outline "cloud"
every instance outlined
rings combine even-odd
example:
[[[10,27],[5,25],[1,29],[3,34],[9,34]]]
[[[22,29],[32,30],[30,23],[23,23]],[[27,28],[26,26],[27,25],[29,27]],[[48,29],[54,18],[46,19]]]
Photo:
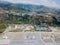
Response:
[[[36,1],[36,3],[39,3],[46,6],[57,7],[59,6],[55,1],[51,0],[39,0],[41,1]]]
[[[59,7],[59,6],[55,1],[51,0],[5,0],[7,1],[15,3],[19,3],[30,4],[42,5],[53,7]]]

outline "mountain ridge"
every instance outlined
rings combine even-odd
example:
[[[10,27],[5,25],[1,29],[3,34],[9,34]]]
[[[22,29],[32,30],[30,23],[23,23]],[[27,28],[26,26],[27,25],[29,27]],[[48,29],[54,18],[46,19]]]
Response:
[[[59,11],[60,13],[59,9],[60,11],[60,9],[56,8],[53,8],[42,5],[36,5],[28,4],[24,4],[18,3],[18,4],[7,2],[9,1],[0,1],[0,8],[3,8],[5,10],[16,10],[14,11],[18,10],[19,12],[23,11],[23,12],[27,11],[28,12],[33,12],[38,13],[36,12],[41,13],[45,14],[44,13],[58,14],[60,15]]]

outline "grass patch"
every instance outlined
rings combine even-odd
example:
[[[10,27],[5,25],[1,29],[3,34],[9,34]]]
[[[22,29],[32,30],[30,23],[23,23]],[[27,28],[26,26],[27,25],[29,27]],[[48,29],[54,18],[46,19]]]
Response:
[[[3,33],[5,30],[4,29],[0,29],[0,33]]]
[[[34,32],[34,30],[13,30],[9,32],[24,32],[22,31],[27,32]]]
[[[12,32],[22,32],[24,30],[11,30],[13,31],[9,31]]]

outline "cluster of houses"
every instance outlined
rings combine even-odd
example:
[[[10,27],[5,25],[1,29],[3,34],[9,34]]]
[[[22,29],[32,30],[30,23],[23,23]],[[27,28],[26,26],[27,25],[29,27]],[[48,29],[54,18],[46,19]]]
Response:
[[[13,25],[12,24],[11,29],[14,29],[17,30],[15,29],[20,30],[34,30],[34,27],[32,25],[26,24],[17,25],[19,24],[15,25]]]
[[[29,24],[19,24],[21,25],[17,24],[13,24],[13,25],[8,26],[5,31],[6,32],[16,30],[34,30],[34,26],[33,26]]]
[[[33,31],[48,31],[48,26],[44,25],[43,26],[39,26],[28,24],[23,24],[17,25],[19,24],[14,24],[9,26],[8,26],[5,31],[6,32],[12,31],[15,30],[19,30],[28,31],[32,30]]]

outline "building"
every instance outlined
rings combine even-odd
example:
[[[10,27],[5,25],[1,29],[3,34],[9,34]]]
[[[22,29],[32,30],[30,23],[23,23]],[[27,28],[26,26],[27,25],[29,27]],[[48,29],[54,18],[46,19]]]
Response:
[[[34,26],[33,26],[29,24],[19,24],[21,25],[17,24],[13,24],[15,25],[10,25],[9,28],[8,26],[4,32],[7,32],[15,30],[19,30],[26,31],[26,30],[29,31],[30,30],[34,30]]]
[[[44,31],[48,30],[48,26],[47,25],[44,25],[40,26],[35,26],[35,30],[38,31]]]

